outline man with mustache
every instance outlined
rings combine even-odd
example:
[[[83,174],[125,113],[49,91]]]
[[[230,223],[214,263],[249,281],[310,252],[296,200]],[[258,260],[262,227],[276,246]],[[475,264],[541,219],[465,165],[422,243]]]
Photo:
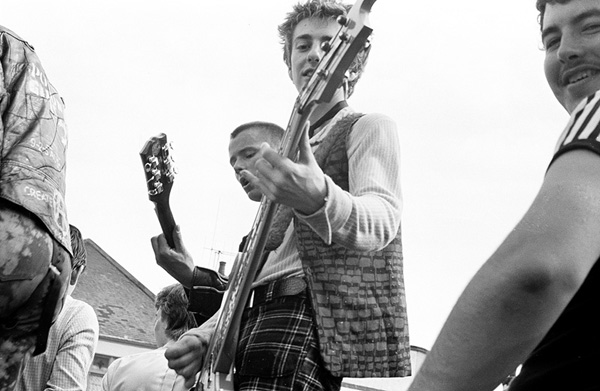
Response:
[[[510,391],[533,390],[600,390],[600,378],[597,374],[600,348],[597,311],[600,294],[600,161],[599,123],[600,110],[600,0],[536,0],[545,54],[545,70],[546,78],[556,98],[572,117],[560,137],[540,190],[526,214],[492,256],[475,275],[457,302],[411,387],[411,391],[492,390],[522,363],[519,375],[511,382]]]

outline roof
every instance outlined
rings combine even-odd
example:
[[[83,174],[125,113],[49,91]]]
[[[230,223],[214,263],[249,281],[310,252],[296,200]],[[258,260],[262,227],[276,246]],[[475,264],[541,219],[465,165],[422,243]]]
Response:
[[[152,347],[156,346],[154,331],[155,313],[154,304],[155,295],[95,243],[90,239],[85,239],[84,243],[87,251],[87,263],[85,271],[80,277],[76,288],[72,294],[74,298],[82,300],[91,305],[97,314],[100,332],[100,338],[115,340]]]

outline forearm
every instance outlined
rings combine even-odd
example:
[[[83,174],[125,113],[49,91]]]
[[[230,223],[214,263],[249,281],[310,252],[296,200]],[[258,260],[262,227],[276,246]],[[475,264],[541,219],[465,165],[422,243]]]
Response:
[[[410,390],[445,391],[493,390],[520,364],[522,363],[543,338],[566,306],[573,292],[564,289],[550,279],[534,277],[516,264],[505,260],[510,266],[501,267],[502,254],[498,254],[482,267],[469,284],[454,307],[424,364],[416,377]],[[527,259],[517,256],[523,264]]]

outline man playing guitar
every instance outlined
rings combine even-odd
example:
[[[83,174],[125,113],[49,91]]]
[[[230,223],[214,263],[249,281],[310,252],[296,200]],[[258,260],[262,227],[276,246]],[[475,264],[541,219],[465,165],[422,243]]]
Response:
[[[380,114],[357,114],[346,102],[361,74],[369,52],[363,49],[349,68],[345,79],[329,101],[319,103],[312,112],[299,142],[298,158],[293,160],[281,155],[267,143],[262,144],[253,157],[253,165],[239,169],[233,156],[231,162],[244,188],[257,190],[272,202],[286,207],[275,218],[266,247],[270,251],[254,280],[251,293],[242,318],[235,359],[234,385],[239,390],[340,390],[342,377],[397,377],[410,375],[410,352],[403,278],[400,216],[402,204],[399,177],[400,153],[396,125],[390,118]],[[280,36],[284,44],[284,58],[291,80],[300,93],[306,87],[327,51],[326,46],[339,30],[338,17],[346,15],[350,7],[336,1],[311,0],[296,6],[279,27]],[[209,342],[215,331],[215,322],[208,321],[201,327],[188,332],[166,352],[170,367],[186,378],[189,387],[203,363]],[[178,249],[169,249],[162,234],[152,240],[158,262]]]

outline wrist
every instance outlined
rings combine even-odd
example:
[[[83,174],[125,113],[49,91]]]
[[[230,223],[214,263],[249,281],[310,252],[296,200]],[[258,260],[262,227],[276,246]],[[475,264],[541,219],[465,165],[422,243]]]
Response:
[[[317,191],[315,196],[311,198],[311,205],[305,209],[301,210],[297,209],[302,215],[307,216],[314,214],[320,210],[324,207],[328,200],[328,190],[327,181],[323,177],[323,185]]]

